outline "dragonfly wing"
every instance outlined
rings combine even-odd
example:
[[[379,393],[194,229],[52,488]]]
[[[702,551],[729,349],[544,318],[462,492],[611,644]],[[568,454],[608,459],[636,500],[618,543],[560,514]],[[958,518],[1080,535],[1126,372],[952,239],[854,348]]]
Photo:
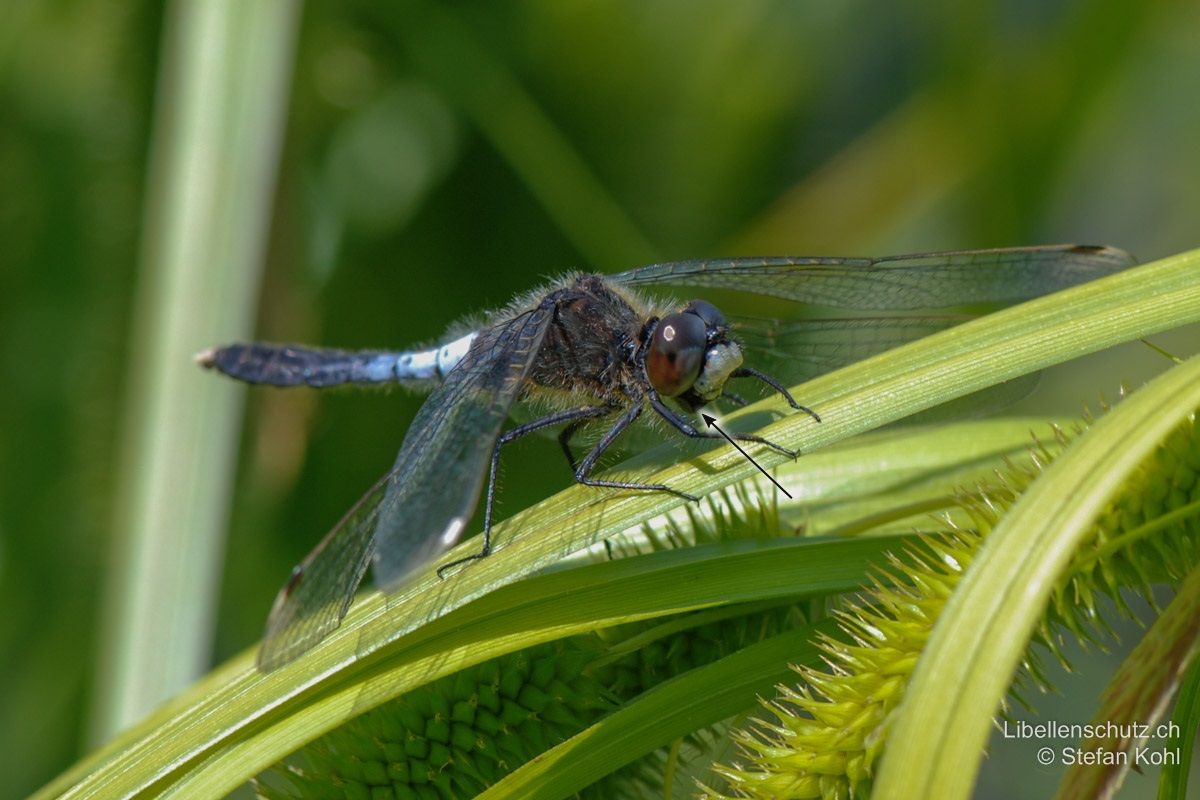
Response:
[[[407,574],[455,543],[477,505],[486,461],[545,332],[551,314],[540,307],[482,332],[465,358],[423,404],[405,438],[394,468],[372,487],[308,555],[276,597],[257,662],[267,672],[297,658],[339,626],[369,565],[373,560],[378,584],[385,589],[394,588]]]
[[[785,320],[730,316],[731,326],[747,357],[747,362],[778,379],[786,385],[794,385],[961,323],[971,318],[967,315],[872,317],[840,319],[807,319]]]
[[[774,319],[728,315],[731,327],[746,356],[746,363],[767,373],[787,386],[793,386],[815,377],[971,319],[970,315],[902,316],[838,319]],[[636,452],[660,445],[665,441],[660,430],[645,425],[634,425],[614,445],[615,451]],[[519,401],[512,410],[513,417],[519,421],[535,420],[539,411]],[[750,387],[735,382],[728,385],[728,391],[740,394]],[[582,434],[574,447],[578,450],[595,439]],[[547,430],[547,436],[557,436],[558,430]]]
[[[459,541],[478,503],[490,454],[538,351],[552,316],[552,305],[542,305],[480,332],[466,355],[424,403],[409,428],[397,458],[394,474],[379,508],[374,537],[373,568],[377,585],[386,592],[392,590],[415,570]]]
[[[1017,303],[1123,270],[1137,262],[1129,254],[1116,248],[1073,245],[1057,245],[866,258],[780,257],[697,260],[650,265],[612,276],[612,281],[629,286],[672,285],[730,289],[814,304],[859,309],[888,310],[942,308],[979,303]]]
[[[811,319],[783,320],[731,317],[732,327],[747,356],[747,361],[788,386],[793,386],[818,376],[965,322],[972,315],[913,316],[898,316],[839,319]],[[1004,408],[1029,394],[1038,384],[1040,373],[1032,373],[966,395],[910,418],[908,422],[929,422],[984,414]]]
[[[370,561],[373,535],[380,503],[398,473],[393,470],[376,483],[346,514],[299,565],[295,567],[289,580],[277,595],[269,615],[263,643],[258,655],[258,666],[265,671],[273,670],[293,660],[337,628],[349,607]]]

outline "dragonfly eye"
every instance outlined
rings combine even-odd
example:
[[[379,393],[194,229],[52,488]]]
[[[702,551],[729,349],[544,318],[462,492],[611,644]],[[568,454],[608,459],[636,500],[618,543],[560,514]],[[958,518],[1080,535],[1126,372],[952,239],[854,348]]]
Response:
[[[685,307],[684,312],[693,314],[701,318],[709,332],[714,332],[725,328],[726,321],[722,313],[712,304],[703,300],[693,300]]]
[[[666,316],[655,329],[646,363],[647,374],[653,387],[663,396],[674,397],[688,390],[696,380],[702,366],[706,339],[705,323],[698,315],[691,313],[680,313]]]

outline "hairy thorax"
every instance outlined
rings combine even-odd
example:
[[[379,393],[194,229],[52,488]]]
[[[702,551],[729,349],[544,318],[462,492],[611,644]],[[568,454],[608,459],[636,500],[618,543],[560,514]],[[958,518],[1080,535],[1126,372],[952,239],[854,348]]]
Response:
[[[561,393],[582,394],[613,405],[624,405],[637,394],[636,365],[633,358],[642,329],[651,312],[639,298],[616,289],[596,275],[583,274],[570,278],[559,288],[552,292],[555,302],[554,316],[528,377],[531,393],[552,397]]]

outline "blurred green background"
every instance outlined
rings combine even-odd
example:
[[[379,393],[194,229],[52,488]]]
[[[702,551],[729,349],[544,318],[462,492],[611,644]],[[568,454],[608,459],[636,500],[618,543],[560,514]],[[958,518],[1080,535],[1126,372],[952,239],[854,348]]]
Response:
[[[433,340],[460,314],[500,304],[548,276],[573,268],[617,270],[660,259],[743,254],[854,255],[1073,241],[1119,245],[1148,260],[1200,245],[1200,6],[1193,2],[1014,2],[945,3],[649,2],[377,3],[309,3],[298,11],[277,178],[263,189],[272,200],[262,276],[251,276],[255,323],[233,335],[349,347],[392,347]],[[14,797],[36,788],[92,746],[98,667],[111,641],[103,629],[104,585],[122,555],[114,547],[122,486],[121,454],[143,365],[134,342],[136,298],[156,265],[145,253],[155,220],[151,145],[174,101],[168,21],[178,3],[6,0],[0,7],[0,609],[0,785]],[[211,648],[214,665],[256,642],[271,599],[292,566],[391,463],[420,399],[406,393],[250,392],[236,463],[230,463],[228,532]],[[1069,414],[1166,364],[1146,348],[1130,346],[1059,370],[1024,408]],[[505,516],[566,485],[552,441],[515,447],[507,457],[499,510]],[[1010,797],[1044,795],[1057,779],[1051,769],[1028,795],[1014,794],[1011,770],[1035,772],[1031,757],[984,771]],[[1059,719],[1086,721],[1095,687],[1071,683],[1086,704],[1056,712]],[[1195,346],[1185,332],[1159,341],[1180,350]],[[276,44],[286,49],[294,32],[280,29]]]

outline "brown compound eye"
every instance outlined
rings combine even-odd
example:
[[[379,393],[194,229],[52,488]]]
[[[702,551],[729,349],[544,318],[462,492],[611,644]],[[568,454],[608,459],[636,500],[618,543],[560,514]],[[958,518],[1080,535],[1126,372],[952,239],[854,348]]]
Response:
[[[706,342],[705,322],[694,313],[679,313],[667,316],[660,322],[653,335],[646,363],[647,373],[653,387],[663,396],[674,397],[688,390],[695,381],[701,370]]]

